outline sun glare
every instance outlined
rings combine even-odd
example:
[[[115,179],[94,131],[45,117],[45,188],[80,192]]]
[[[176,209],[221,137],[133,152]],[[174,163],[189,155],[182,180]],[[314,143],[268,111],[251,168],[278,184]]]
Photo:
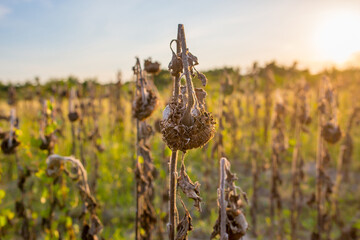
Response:
[[[360,51],[360,15],[353,12],[347,11],[349,12],[339,12],[330,14],[325,17],[316,30],[315,36],[315,40],[317,48],[322,56],[327,60],[332,61],[336,63],[341,64],[347,61],[351,56],[353,54]]]

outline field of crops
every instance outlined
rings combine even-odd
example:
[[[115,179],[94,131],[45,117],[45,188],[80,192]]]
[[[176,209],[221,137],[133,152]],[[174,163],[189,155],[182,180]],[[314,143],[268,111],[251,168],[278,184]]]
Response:
[[[281,66],[274,62],[262,65],[255,63],[245,74],[234,68],[226,68],[200,72],[195,68],[201,65],[201,56],[195,56],[186,42],[184,27],[179,24],[178,33],[170,43],[169,63],[159,63],[150,59],[134,59],[134,81],[124,82],[119,72],[116,83],[102,84],[92,79],[80,80],[75,77],[57,79],[41,84],[37,81],[14,85],[0,85],[0,133],[1,139],[0,170],[0,239],[168,239],[173,240],[194,239],[269,239],[354,240],[360,238],[360,95],[360,69],[338,70],[334,68],[315,75],[304,69],[299,69],[296,63],[290,66]]]

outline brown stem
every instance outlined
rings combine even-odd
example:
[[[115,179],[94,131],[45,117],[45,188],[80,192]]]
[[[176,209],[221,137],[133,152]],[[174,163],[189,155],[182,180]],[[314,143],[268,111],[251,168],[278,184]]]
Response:
[[[296,240],[297,238],[297,233],[296,235],[297,227],[297,221],[299,214],[298,209],[299,199],[296,197],[299,196],[299,192],[300,188],[299,183],[299,172],[298,165],[300,146],[300,140],[301,124],[297,118],[298,114],[298,108],[296,108],[295,112],[296,110],[295,117],[296,115],[295,124],[295,135],[296,145],[293,153],[292,164],[292,170],[291,168],[292,176],[292,185],[291,206],[291,238],[292,240]]]
[[[85,138],[83,130],[85,128],[84,126],[84,122],[85,112],[84,108],[81,107],[81,115],[79,119],[78,130],[78,136],[77,134],[79,145],[79,150],[81,163],[85,166],[86,166],[86,162],[84,154],[84,144]]]
[[[76,138],[75,127],[73,122],[71,122],[71,126],[72,142],[72,146],[71,155],[75,156],[76,148]]]
[[[170,190],[169,195],[170,199],[170,203],[169,209],[170,207],[169,220],[169,240],[175,240],[175,226],[176,206],[176,187],[177,167],[177,163],[178,151],[177,150],[173,151],[172,152],[170,163]]]
[[[318,139],[317,145],[316,166],[316,192],[317,214],[317,232],[319,236],[319,240],[323,239],[322,238],[321,236],[322,234],[323,229],[322,212],[322,201],[323,203],[322,196],[322,164],[323,144],[323,140],[321,135],[321,131],[323,118],[321,111],[319,111],[318,116],[318,131],[317,135]],[[322,84],[320,84],[319,97],[320,100],[324,99],[323,98],[323,93]]]
[[[139,192],[140,184],[138,179],[135,175],[136,183],[136,209],[135,228],[135,240],[138,240],[139,238]],[[140,131],[140,122],[137,118],[136,121],[136,130],[137,128],[136,137],[136,160],[135,169],[138,168],[139,160],[139,151]],[[141,67],[140,62],[138,58],[136,58],[136,66],[134,67],[138,68],[138,70],[136,76],[135,96],[135,100],[137,98],[138,90],[137,92],[138,87],[138,83],[139,79],[141,81],[139,78],[139,74],[140,68]],[[145,97],[144,97],[142,89],[141,88],[142,99],[144,102]]]
[[[347,147],[346,144],[342,144],[341,147],[340,153],[338,159],[337,166],[337,170],[335,183],[333,188],[332,199],[332,204],[331,202],[332,208],[332,219],[331,223],[334,222],[339,222],[340,218],[340,213],[338,207],[338,195],[342,181],[343,177],[343,157],[345,153]]]
[[[220,206],[220,239],[227,239],[226,228],[226,221],[227,217],[226,212],[225,190],[225,181],[226,175],[225,170],[225,166],[227,163],[227,162],[226,158],[222,157],[220,160],[220,186],[219,190],[220,200],[219,204]]]
[[[177,101],[179,96],[180,90],[180,79],[181,73],[178,73],[176,77],[175,76],[174,87],[174,95],[175,101]],[[178,30],[176,46],[177,44],[177,55],[179,55],[181,51],[180,34],[181,36],[181,29],[179,26]]]
[[[251,92],[252,97],[253,113],[253,117],[251,121],[251,130],[252,128],[250,143],[251,141],[250,150],[251,165],[252,175],[252,181],[253,191],[252,202],[250,210],[250,212],[252,223],[252,232],[255,237],[257,236],[257,218],[256,220],[257,213],[258,183],[258,165],[257,161],[258,153],[258,149],[255,149],[256,138],[255,133],[258,129],[258,105],[257,107],[258,102],[256,93],[257,85],[257,75],[254,75],[254,82],[253,89]]]
[[[273,153],[271,156],[271,181],[270,205],[270,216],[272,229],[275,230],[275,223],[274,225],[275,217],[275,200],[276,182],[276,178],[275,174],[276,168],[275,166],[276,162],[276,157]],[[273,235],[273,232],[272,233]]]
[[[340,150],[340,151],[337,163],[337,168],[335,184],[334,184],[332,196],[332,222],[337,222],[338,224],[341,220],[340,212],[338,206],[339,201],[338,200],[339,191],[344,178],[346,177],[345,167],[344,156],[348,150],[349,146],[347,145],[346,140],[344,140],[341,145]],[[352,113],[348,121],[347,130],[345,135],[345,139],[350,136],[351,129],[356,116],[359,110],[358,108],[355,108]]]
[[[251,214],[252,222],[252,232],[255,237],[257,236],[257,218],[256,220],[257,213],[258,203],[257,205],[258,191],[258,175],[257,153],[253,151],[251,158],[252,166],[252,177],[253,195],[251,201],[250,216]]]
[[[184,71],[186,79],[187,88],[188,96],[188,102],[187,106],[186,111],[182,120],[184,124],[188,126],[192,124],[192,120],[191,111],[194,106],[195,102],[194,101],[194,89],[190,74],[189,68],[189,64],[188,59],[186,41],[184,27],[181,23],[178,26],[180,33],[180,38],[182,53],[182,59]]]
[[[142,98],[142,102],[145,103],[146,103],[147,100],[145,94],[145,84],[146,86],[145,77],[144,79],[143,74],[139,58],[137,56],[136,61],[136,67],[138,68],[137,77],[136,85],[140,83],[140,91]],[[138,87],[137,85],[136,88]]]
[[[136,211],[135,228],[135,240],[138,240],[139,230],[138,232],[139,220],[139,189],[140,185],[138,180],[136,180]],[[136,164],[135,168],[136,168],[139,166]],[[135,159],[137,159],[136,162],[138,162],[138,157]]]
[[[223,109],[224,97],[222,92],[220,92],[219,101],[219,129],[217,137],[218,139],[217,138],[218,143],[217,152],[219,158],[225,157],[224,149],[223,144],[223,136],[222,134],[224,129],[223,122],[223,117],[224,111]]]
[[[75,156],[76,150],[76,135],[74,122],[71,121],[71,125],[72,143],[72,148],[71,153],[74,157]],[[69,104],[69,113],[72,113],[74,110],[73,99],[74,101],[75,95],[75,89],[74,87],[70,89]]]
[[[56,108],[52,108],[50,116],[51,122],[52,125],[55,121],[55,112],[54,112]],[[52,146],[48,151],[48,155],[49,155],[53,154],[54,148],[54,146]],[[50,134],[50,141],[52,141],[54,137],[54,132],[53,130]],[[51,106],[54,106],[54,97],[51,97],[50,100]]]
[[[15,108],[12,108],[10,112],[10,129],[9,133],[8,146],[10,147],[12,146],[13,136],[14,135],[13,130],[15,122],[16,115],[16,111]]]

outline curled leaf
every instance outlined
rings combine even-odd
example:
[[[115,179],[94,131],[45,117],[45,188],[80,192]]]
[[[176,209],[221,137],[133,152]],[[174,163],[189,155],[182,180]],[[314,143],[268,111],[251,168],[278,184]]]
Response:
[[[48,176],[53,177],[60,175],[62,170],[63,170],[63,161],[61,159],[57,158],[53,158],[52,160],[47,162],[47,167],[46,172]]]
[[[207,95],[206,91],[200,88],[195,88],[195,91],[196,97],[200,105],[200,106],[204,106],[205,104],[205,99]]]
[[[195,202],[194,201],[194,206],[199,210],[197,211],[201,211],[201,207],[200,202],[201,204],[202,198],[199,196],[200,192],[200,183],[197,182],[193,183],[191,179],[189,177],[186,172],[184,163],[182,163],[180,174],[180,176],[177,181],[178,181],[178,185],[183,192],[189,198],[193,199]]]
[[[206,86],[208,81],[206,77],[203,73],[197,72],[197,76],[201,81],[204,87],[205,86]]]
[[[182,72],[183,70],[183,63],[179,55],[176,54],[171,47],[171,44],[175,41],[177,44],[177,39],[176,41],[175,39],[170,42],[170,48],[172,52],[172,58],[168,66],[169,69],[172,76],[176,76]]]
[[[198,58],[191,53],[192,52],[187,51],[188,61],[190,66],[194,66],[199,64],[198,59]]]
[[[189,233],[193,228],[192,223],[192,219],[182,200],[181,201],[181,202],[185,210],[185,213],[183,218],[180,222],[177,227],[177,231],[176,240],[187,240],[188,231]]]

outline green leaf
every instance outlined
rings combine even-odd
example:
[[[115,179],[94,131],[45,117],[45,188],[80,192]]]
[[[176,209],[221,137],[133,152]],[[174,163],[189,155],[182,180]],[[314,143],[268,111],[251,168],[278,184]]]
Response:
[[[7,223],[7,220],[5,216],[0,216],[0,228],[4,227]]]
[[[358,220],[357,220],[353,226],[354,228],[359,229],[360,229],[360,219]]]
[[[0,189],[0,204],[2,200],[4,198],[6,194],[5,191]]]

